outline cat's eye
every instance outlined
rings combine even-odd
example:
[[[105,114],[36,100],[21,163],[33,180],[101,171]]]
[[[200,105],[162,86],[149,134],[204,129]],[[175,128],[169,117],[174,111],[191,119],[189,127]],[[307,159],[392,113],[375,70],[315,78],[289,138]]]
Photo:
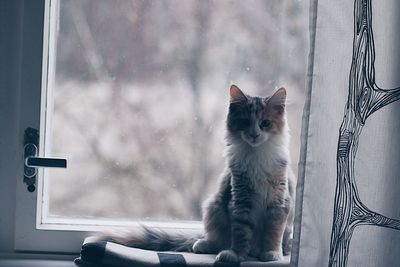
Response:
[[[260,121],[259,125],[261,129],[266,129],[270,128],[271,124],[271,121],[267,119],[263,119],[265,120]]]

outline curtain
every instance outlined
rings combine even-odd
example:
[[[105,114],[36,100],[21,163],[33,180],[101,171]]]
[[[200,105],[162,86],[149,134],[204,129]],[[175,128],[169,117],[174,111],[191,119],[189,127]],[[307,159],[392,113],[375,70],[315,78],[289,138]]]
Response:
[[[400,41],[400,1],[396,0],[310,0],[310,46],[307,89],[308,97],[303,113],[302,147],[300,158],[296,205],[295,227],[291,265],[296,266],[315,267],[328,266],[400,266],[400,100]]]

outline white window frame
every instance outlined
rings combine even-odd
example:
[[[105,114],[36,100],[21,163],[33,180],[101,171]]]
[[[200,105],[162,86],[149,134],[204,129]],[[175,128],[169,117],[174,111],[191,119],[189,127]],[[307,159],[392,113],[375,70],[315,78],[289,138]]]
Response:
[[[40,212],[38,200],[38,195],[42,193],[42,179],[38,178],[43,175],[43,170],[39,170],[37,177],[37,189],[34,193],[27,192],[27,186],[23,181],[23,146],[22,142],[25,129],[31,127],[42,130],[44,126],[40,124],[40,118],[42,114],[41,105],[45,99],[42,93],[43,89],[47,87],[48,82],[47,77],[48,67],[49,37],[51,29],[50,14],[56,10],[56,1],[46,0],[39,4],[35,1],[24,1],[23,6],[22,32],[21,59],[20,85],[21,89],[20,102],[19,134],[21,142],[20,146],[18,147],[21,160],[21,177],[18,177],[16,185],[16,202],[14,251],[56,252],[67,252],[74,253],[79,252],[81,242],[84,239],[85,233],[81,232],[50,231],[40,230],[38,216]],[[40,149],[40,155],[44,155],[44,151]]]
[[[55,57],[56,35],[58,28],[57,21],[59,5],[59,0],[42,0],[43,7],[35,1],[25,0],[22,30],[23,40],[21,51],[22,56],[20,80],[21,84],[19,129],[19,136],[23,137],[26,127],[32,127],[40,130],[39,156],[51,156],[46,153],[45,133],[51,122],[46,121],[46,112],[51,109],[51,91],[48,87],[53,85],[54,71],[50,66]],[[21,179],[17,179],[16,192],[16,201],[14,247],[15,251],[45,252],[58,253],[79,253],[82,242],[91,232],[103,229],[110,226],[117,227],[125,226],[134,227],[140,226],[138,222],[94,220],[57,219],[49,219],[43,220],[42,206],[45,202],[43,194],[47,186],[45,178],[47,171],[39,168],[36,180],[36,191],[32,193],[27,191],[27,186],[23,181],[22,137],[18,148],[21,160]],[[199,232],[202,228],[201,222],[142,222],[147,226],[173,230],[177,229],[192,232]]]

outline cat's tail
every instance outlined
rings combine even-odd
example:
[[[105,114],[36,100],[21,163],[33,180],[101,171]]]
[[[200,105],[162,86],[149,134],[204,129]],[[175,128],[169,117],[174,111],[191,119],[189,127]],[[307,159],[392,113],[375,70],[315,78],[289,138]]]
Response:
[[[108,231],[94,237],[93,241],[107,241],[112,242],[126,246],[143,249],[157,251],[167,251],[192,252],[193,244],[203,235],[194,233],[192,234],[174,231],[164,231],[160,229],[142,226],[140,229],[132,230],[128,230]]]

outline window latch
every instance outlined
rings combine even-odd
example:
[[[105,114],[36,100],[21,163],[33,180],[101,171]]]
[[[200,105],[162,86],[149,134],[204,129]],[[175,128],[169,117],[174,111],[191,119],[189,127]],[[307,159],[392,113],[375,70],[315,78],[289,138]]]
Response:
[[[67,168],[67,160],[63,158],[52,158],[38,157],[39,134],[37,129],[31,128],[26,128],[24,136],[24,181],[27,185],[27,190],[30,192],[34,192],[36,188],[36,182],[37,168]]]

